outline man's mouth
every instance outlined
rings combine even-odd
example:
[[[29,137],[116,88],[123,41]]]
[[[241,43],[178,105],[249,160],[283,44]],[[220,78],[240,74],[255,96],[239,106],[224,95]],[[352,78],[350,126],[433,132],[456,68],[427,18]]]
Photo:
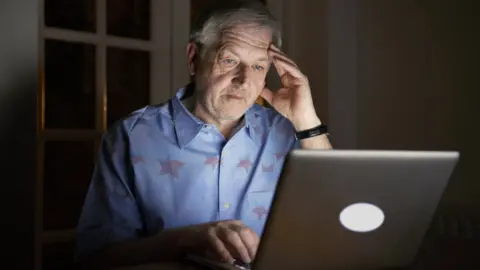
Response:
[[[230,99],[233,99],[240,100],[244,98],[238,95],[230,94],[229,94],[226,96]]]

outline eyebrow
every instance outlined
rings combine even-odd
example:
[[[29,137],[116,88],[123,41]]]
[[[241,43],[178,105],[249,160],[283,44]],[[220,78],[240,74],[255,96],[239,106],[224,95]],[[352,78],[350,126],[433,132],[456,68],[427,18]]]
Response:
[[[271,60],[267,57],[263,57],[263,56],[259,58],[258,57],[257,61],[268,62]]]
[[[221,48],[221,53],[225,52],[226,51],[233,54],[238,57],[239,57],[239,54],[231,47],[227,46],[222,49]],[[265,56],[262,56],[258,58],[254,61],[263,62],[269,62],[270,60],[270,58]]]

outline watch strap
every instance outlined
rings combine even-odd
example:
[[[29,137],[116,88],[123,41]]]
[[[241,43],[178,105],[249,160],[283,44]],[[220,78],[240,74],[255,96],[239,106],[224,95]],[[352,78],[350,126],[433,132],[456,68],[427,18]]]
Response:
[[[295,132],[295,136],[297,140],[300,140],[309,138],[326,134],[328,135],[328,130],[327,125],[322,124],[313,128],[301,131]]]

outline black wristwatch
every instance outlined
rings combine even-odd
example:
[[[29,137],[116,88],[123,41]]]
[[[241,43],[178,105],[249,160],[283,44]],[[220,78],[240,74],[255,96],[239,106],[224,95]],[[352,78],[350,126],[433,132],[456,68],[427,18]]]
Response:
[[[326,125],[322,124],[318,126],[313,128],[301,131],[295,132],[295,136],[297,140],[300,140],[309,138],[326,134],[327,136],[328,134],[328,130]]]

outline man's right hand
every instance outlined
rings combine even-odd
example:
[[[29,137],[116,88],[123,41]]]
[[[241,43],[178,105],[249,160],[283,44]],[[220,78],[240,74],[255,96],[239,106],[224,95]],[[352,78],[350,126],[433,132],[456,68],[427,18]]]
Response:
[[[259,243],[259,236],[242,222],[238,220],[226,220],[217,222],[197,225],[189,227],[189,233],[185,234],[185,242],[189,248],[189,252],[192,252],[210,257],[214,259],[232,263],[235,260],[240,260],[246,263],[250,263],[256,254]]]

